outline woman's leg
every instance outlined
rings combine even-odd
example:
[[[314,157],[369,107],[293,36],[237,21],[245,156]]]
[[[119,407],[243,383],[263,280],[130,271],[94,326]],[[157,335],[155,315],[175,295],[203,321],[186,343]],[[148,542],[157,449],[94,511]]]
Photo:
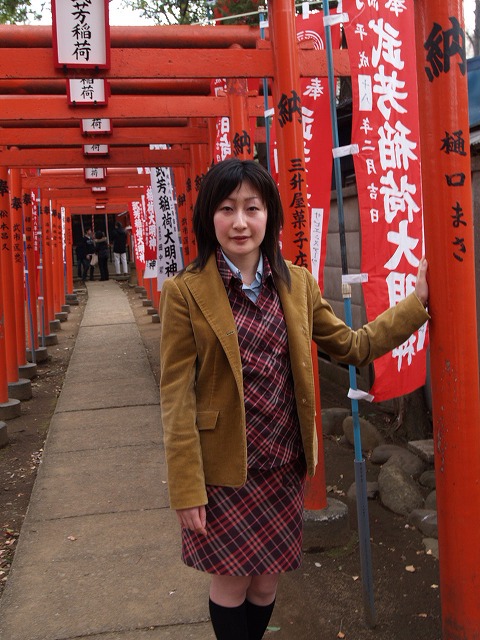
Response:
[[[248,636],[249,640],[261,640],[266,630],[274,608],[276,594],[279,578],[278,574],[253,576],[247,590],[246,609]]]
[[[209,607],[212,624],[217,640],[249,640],[247,624],[245,599],[247,590],[251,580],[251,577],[221,576],[214,575],[211,582]]]
[[[261,640],[267,627],[273,611],[279,578],[278,574],[251,577],[213,576],[210,589],[210,611],[213,627],[216,634],[217,640]]]

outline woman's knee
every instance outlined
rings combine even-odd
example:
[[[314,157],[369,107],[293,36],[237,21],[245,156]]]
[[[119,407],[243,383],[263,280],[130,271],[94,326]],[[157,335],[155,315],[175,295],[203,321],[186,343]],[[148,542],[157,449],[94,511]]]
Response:
[[[251,578],[247,576],[221,576],[213,575],[211,580],[210,591],[210,597],[213,602],[222,606],[229,607],[240,606],[245,600],[247,591],[251,581]]]
[[[273,574],[271,575],[253,576],[247,591],[247,599],[253,604],[260,606],[265,606],[271,604],[275,598],[279,579],[279,574]]]

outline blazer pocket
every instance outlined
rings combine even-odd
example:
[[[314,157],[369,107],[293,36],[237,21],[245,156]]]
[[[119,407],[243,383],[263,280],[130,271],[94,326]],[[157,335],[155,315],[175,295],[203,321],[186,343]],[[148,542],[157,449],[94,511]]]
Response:
[[[215,429],[219,413],[219,411],[203,411],[197,413],[196,419],[197,427],[199,431],[211,430]]]

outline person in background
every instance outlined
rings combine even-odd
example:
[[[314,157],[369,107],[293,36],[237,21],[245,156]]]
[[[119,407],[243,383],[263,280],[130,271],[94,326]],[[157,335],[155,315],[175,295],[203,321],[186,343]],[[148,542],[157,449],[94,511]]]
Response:
[[[124,275],[128,275],[127,252],[126,254],[127,244],[127,235],[121,223],[117,221],[115,224],[115,228],[113,236],[113,246],[114,260],[115,274],[120,276],[122,270]]]
[[[108,264],[109,254],[109,246],[107,238],[101,229],[95,232],[95,250],[98,256],[98,263],[100,274],[100,281],[105,281],[109,280]]]
[[[78,278],[84,281],[83,276],[84,269],[83,262],[86,258],[85,245],[82,238],[75,246],[75,252],[77,263],[77,272]]]
[[[335,316],[310,272],[283,259],[279,241],[284,216],[277,186],[268,172],[256,162],[232,159],[215,164],[203,178],[195,206],[193,222],[199,256],[179,274],[163,283],[160,305],[160,398],[171,508],[176,511],[182,534],[182,558],[185,564],[211,575],[209,605],[211,621],[217,640],[261,640],[273,611],[280,574],[299,568],[301,561],[305,475],[314,476],[318,452],[315,424],[315,399],[311,341],[337,361],[362,367],[399,345],[428,320],[427,260],[421,259],[414,292],[356,332]]]
[[[87,278],[89,272],[89,279],[94,280],[94,266],[91,265],[91,259],[95,251],[95,247],[92,230],[93,229],[89,228],[84,233],[84,235],[81,241],[76,248],[76,253],[78,261],[78,271],[83,283],[85,283]]]

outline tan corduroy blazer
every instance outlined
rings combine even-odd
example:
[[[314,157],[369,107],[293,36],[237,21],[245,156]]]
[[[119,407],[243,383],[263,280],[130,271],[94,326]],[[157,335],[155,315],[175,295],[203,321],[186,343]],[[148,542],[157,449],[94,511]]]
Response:
[[[245,412],[243,394],[242,369],[236,327],[224,285],[216,265],[216,257],[213,253],[202,272],[190,268],[163,284],[160,307],[161,335],[160,341],[161,359],[160,397],[171,507],[175,510],[207,504],[206,484],[240,486],[245,482],[247,473]],[[286,322],[297,409],[309,475],[314,475],[318,449],[315,426],[315,398],[311,348],[311,339],[336,361],[363,366],[402,343],[429,318],[417,295],[413,294],[356,332],[335,316],[330,306],[322,297],[316,282],[307,270],[288,263],[292,284],[290,292],[284,283],[276,283]]]

